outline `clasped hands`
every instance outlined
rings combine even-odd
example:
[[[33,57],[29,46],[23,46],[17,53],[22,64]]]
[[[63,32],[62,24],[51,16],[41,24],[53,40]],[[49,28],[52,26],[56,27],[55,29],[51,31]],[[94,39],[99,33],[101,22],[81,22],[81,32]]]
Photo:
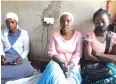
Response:
[[[70,75],[70,69],[74,67],[74,63],[73,62],[69,63],[66,63],[68,62],[62,59],[61,58],[60,54],[56,54],[58,55],[53,55],[52,59],[57,62],[60,66],[64,73],[65,77],[69,77]]]
[[[15,62],[17,66],[18,65],[22,63],[22,57],[20,55],[16,60]],[[1,55],[1,64],[4,65],[7,63],[5,56]]]
[[[70,70],[74,67],[74,63],[72,62],[68,64],[67,62],[63,60],[60,65],[62,70],[63,70],[64,74],[66,78],[70,76]]]
[[[102,53],[97,51],[98,50],[92,49],[92,55],[96,56],[97,57],[101,56]]]
[[[61,67],[63,71],[66,78],[70,76],[70,69],[69,65],[65,64],[62,64]]]

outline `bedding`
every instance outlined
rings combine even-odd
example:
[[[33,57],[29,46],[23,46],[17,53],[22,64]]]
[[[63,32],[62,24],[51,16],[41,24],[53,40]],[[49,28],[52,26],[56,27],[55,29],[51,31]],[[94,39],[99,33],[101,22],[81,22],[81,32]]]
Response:
[[[38,81],[42,73],[41,74],[39,69],[37,69],[39,70],[35,69],[34,74],[32,76],[25,78],[23,78],[16,80],[6,82],[5,84],[37,84]]]

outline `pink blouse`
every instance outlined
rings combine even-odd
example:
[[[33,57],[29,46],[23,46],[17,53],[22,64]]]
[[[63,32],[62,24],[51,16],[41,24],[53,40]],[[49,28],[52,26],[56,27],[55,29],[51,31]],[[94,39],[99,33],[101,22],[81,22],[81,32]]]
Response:
[[[66,61],[67,63],[74,62],[76,66],[78,64],[80,59],[82,55],[82,42],[81,33],[76,31],[75,32],[73,36],[70,40],[66,40],[61,36],[60,31],[61,30],[55,30],[55,31],[51,33],[50,41],[49,45],[48,54],[51,58],[53,55],[59,54],[61,58],[62,59]]]
[[[94,32],[91,32],[85,35],[87,36],[83,37],[85,38],[83,39],[91,42],[91,45],[93,49],[98,51],[99,52],[103,52],[104,53],[106,45],[106,41],[103,43],[101,43],[97,40]],[[116,33],[111,32],[110,37],[111,35],[110,45],[109,50],[109,54],[111,52],[112,48],[113,45],[116,44]]]

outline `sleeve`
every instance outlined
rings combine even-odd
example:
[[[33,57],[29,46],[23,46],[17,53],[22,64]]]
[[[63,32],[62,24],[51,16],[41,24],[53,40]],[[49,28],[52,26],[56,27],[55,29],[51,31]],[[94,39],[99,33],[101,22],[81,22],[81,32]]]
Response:
[[[91,42],[92,40],[92,38],[91,33],[87,33],[84,37],[84,40]]]
[[[113,40],[113,44],[116,44],[116,33],[113,33],[112,40]]]
[[[77,43],[76,44],[76,48],[71,60],[71,62],[72,62],[77,65],[79,63],[80,59],[82,56],[83,49],[82,48],[83,45],[82,38],[81,34],[79,34]]]
[[[50,36],[49,44],[48,51],[48,57],[49,55],[52,59],[52,56],[57,55],[55,54],[59,54],[58,53],[56,49],[56,44],[55,39],[53,35],[54,35],[54,32],[52,32]]]
[[[22,53],[21,56],[24,60],[27,56],[29,52],[29,37],[27,31],[25,31],[24,36],[24,40],[23,38],[24,42],[23,40],[24,47],[22,48],[24,48]]]
[[[4,48],[3,38],[4,40],[3,35],[3,29],[1,32],[1,36],[0,40],[1,38],[0,45],[0,51],[1,55],[4,55],[5,57]]]
[[[5,56],[3,44],[3,42],[1,38],[0,45],[0,49],[1,55]]]

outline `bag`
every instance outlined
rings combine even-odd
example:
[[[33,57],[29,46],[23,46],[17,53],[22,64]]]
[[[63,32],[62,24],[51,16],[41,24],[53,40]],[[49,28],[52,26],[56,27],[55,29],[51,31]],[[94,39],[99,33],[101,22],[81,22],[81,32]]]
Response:
[[[100,62],[96,62],[88,60],[81,59],[81,69],[83,81],[84,82],[87,84],[90,84],[100,80],[105,79],[109,77],[111,77],[110,69],[111,68],[107,67],[106,63],[102,62],[98,63]],[[104,53],[107,54],[109,50],[110,40],[110,38],[108,34],[110,33],[108,32],[106,36],[106,48]]]
[[[95,82],[106,78],[111,77],[110,68],[107,67],[106,63],[101,63],[89,61],[84,61],[84,63],[82,65],[82,77],[84,82],[86,82],[86,84],[87,84],[88,80],[90,82]]]

